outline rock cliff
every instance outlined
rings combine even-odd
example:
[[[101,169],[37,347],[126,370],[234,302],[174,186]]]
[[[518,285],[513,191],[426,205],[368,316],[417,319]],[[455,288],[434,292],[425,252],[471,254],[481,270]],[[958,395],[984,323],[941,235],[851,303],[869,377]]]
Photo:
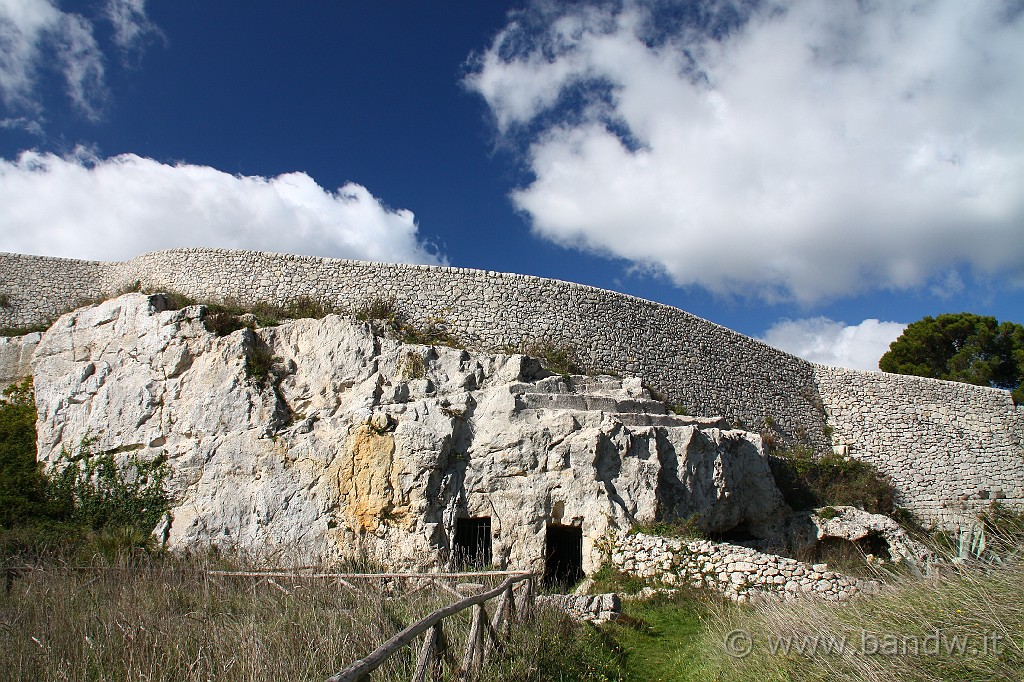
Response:
[[[647,394],[638,379],[553,375],[528,356],[476,353],[451,348],[401,344],[368,323],[338,316],[301,320],[219,336],[207,330],[203,305],[170,311],[166,296],[130,294],[64,315],[40,338],[33,360],[37,405],[39,458],[49,464],[88,437],[93,451],[144,458],[167,457],[172,507],[169,522],[158,531],[171,549],[216,544],[249,553],[267,562],[325,563],[364,558],[393,568],[419,569],[451,565],[460,518],[489,519],[491,562],[497,566],[540,569],[552,549],[545,544],[546,530],[551,525],[580,529],[584,571],[596,566],[602,539],[637,522],[693,517],[705,532],[725,532],[740,526],[753,536],[768,535],[789,512],[773,480],[756,434],[731,429],[716,419],[674,416]]]

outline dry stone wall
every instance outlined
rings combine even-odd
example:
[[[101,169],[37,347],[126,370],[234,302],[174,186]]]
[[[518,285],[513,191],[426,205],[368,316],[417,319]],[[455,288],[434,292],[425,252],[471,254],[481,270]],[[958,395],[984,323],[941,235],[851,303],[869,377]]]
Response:
[[[788,597],[810,596],[832,601],[846,601],[858,593],[878,591],[877,583],[856,579],[830,570],[826,564],[807,564],[787,557],[763,553],[747,547],[704,540],[689,540],[637,534],[620,534],[615,538],[610,558],[613,566],[628,574],[659,581],[669,585],[688,585],[713,589],[730,598],[742,601],[753,597],[769,595]]]
[[[803,441],[822,451],[830,446],[828,428],[840,450],[875,463],[894,477],[906,505],[927,516],[946,510],[986,503],[985,494],[1021,505],[1024,480],[1024,417],[1005,392],[976,387],[817,366],[675,308],[617,293],[566,282],[521,275],[457,268],[375,263],[256,252],[207,249],[178,249],[145,254],[120,264],[0,254],[0,327],[40,323],[86,299],[135,287],[174,290],[199,300],[287,303],[306,296],[338,308],[356,310],[373,298],[391,298],[412,323],[444,321],[451,333],[471,348],[523,348],[539,342],[574,347],[589,368],[640,376],[672,402],[696,415],[719,416],[756,431],[768,416],[789,442]]]
[[[0,253],[0,304],[0,328],[33,326],[52,321],[61,314],[75,307],[76,303],[96,299],[102,294],[103,275],[111,268],[111,264],[97,262],[16,254]]]
[[[267,300],[281,305],[305,296],[351,311],[375,297],[392,298],[413,323],[443,320],[452,334],[472,348],[524,348],[538,342],[575,347],[588,367],[644,377],[672,401],[699,415],[721,415],[755,429],[768,414],[789,434],[798,431],[817,447],[825,447],[824,416],[815,388],[813,365],[751,339],[672,307],[613,292],[566,282],[514,274],[455,268],[374,263],[240,251],[190,249],[149,253],[109,269],[103,287],[116,291],[140,282],[144,288],[168,287],[197,299]]]
[[[977,512],[995,500],[1024,508],[1024,408],[1015,407],[1007,391],[918,377],[859,372],[835,367],[815,366],[819,389],[833,432],[832,440],[836,451],[871,462],[892,479],[902,504],[931,519],[961,516],[964,510]]]

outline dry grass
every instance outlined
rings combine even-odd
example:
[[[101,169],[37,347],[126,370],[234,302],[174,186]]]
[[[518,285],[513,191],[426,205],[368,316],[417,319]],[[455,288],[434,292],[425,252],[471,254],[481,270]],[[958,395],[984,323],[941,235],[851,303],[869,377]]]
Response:
[[[197,566],[163,561],[146,565],[76,569],[50,567],[23,571],[0,598],[0,659],[5,662],[0,678],[24,680],[95,680],[100,679],[213,680],[323,679],[366,654],[403,627],[454,599],[449,593],[435,588],[420,589],[408,580],[349,580],[358,590],[351,589],[332,579],[235,577],[210,575]],[[414,651],[409,648],[389,661],[379,676],[380,680],[410,676]],[[468,615],[449,624],[451,638],[459,644],[466,637]]]
[[[76,568],[54,566],[19,569],[0,601],[0,680],[144,680],[203,681],[322,680],[369,653],[401,629],[458,598],[449,591],[421,579],[346,579],[356,590],[336,579],[243,577],[211,574],[205,569],[223,567],[203,562],[149,557],[114,566],[100,565]],[[615,653],[604,651],[594,628],[573,623],[560,613],[539,610],[513,630],[510,645],[492,659],[481,675],[482,680],[605,679],[617,666]],[[419,645],[418,639],[386,662],[371,678],[375,680],[410,679]],[[452,654],[460,661],[469,627],[469,610],[444,621]],[[470,579],[488,587],[498,585],[504,575]]]
[[[819,601],[767,601],[751,606],[720,606],[712,610],[703,643],[721,680],[849,680],[853,681],[1024,680],[1024,612],[1020,607],[1024,592],[1024,566],[1017,562],[995,567],[964,564],[948,568],[940,580],[901,576],[878,596],[838,605]],[[729,656],[724,642],[731,638],[735,654],[750,650],[747,656]]]

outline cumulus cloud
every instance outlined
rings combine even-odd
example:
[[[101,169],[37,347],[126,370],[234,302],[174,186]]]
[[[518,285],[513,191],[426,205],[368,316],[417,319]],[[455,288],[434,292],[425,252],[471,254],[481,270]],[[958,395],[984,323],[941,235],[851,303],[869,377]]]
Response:
[[[850,325],[823,317],[796,320],[781,320],[767,330],[761,340],[770,345],[813,362],[828,365],[868,371],[878,371],[878,361],[908,324],[896,322],[883,322],[876,319],[868,319],[856,325]]]
[[[443,261],[419,237],[413,213],[407,210],[390,210],[361,185],[349,183],[334,191],[325,190],[304,172],[287,173],[271,178],[231,175],[210,167],[184,164],[169,165],[130,154],[100,160],[81,150],[75,156],[61,157],[49,153],[23,152],[15,161],[0,159],[0,250],[4,251],[100,260],[123,260],[151,250],[178,247],[209,247],[240,248],[381,261],[437,264]]]
[[[682,9],[670,3],[640,2],[563,5],[541,1],[514,16],[485,51],[471,58],[465,85],[485,99],[504,142],[520,146],[533,178],[511,194],[515,206],[529,215],[535,234],[562,245],[624,258],[670,277],[678,286],[698,285],[715,292],[806,303],[873,290],[918,288],[940,280],[951,268],[1020,281],[1024,272],[1024,192],[1024,69],[1024,13],[1018,3],[947,0],[875,2],[792,0],[699,2]]]

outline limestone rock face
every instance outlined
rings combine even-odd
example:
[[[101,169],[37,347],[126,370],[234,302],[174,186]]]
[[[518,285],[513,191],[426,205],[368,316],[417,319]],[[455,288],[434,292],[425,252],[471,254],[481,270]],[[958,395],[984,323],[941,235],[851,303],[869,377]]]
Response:
[[[601,539],[638,522],[696,516],[703,531],[724,532],[742,524],[753,533],[778,523],[789,511],[775,485],[756,434],[731,429],[714,419],[672,416],[633,379],[549,375],[534,358],[401,343],[378,335],[370,324],[338,316],[294,321],[256,330],[245,329],[220,337],[206,330],[202,305],[171,311],[161,295],[131,294],[65,315],[41,338],[34,357],[40,460],[50,463],[89,436],[94,450],[144,458],[167,457],[173,506],[165,538],[170,549],[217,545],[243,551],[268,563],[327,563],[362,557],[399,570],[449,566],[458,517],[488,517],[491,525],[494,565],[535,570],[544,565],[546,528],[550,523],[578,527],[582,532],[584,571],[599,564]]]
[[[41,337],[41,333],[36,332],[15,337],[0,337],[0,390],[27,377],[31,374],[31,361],[33,353]]]

